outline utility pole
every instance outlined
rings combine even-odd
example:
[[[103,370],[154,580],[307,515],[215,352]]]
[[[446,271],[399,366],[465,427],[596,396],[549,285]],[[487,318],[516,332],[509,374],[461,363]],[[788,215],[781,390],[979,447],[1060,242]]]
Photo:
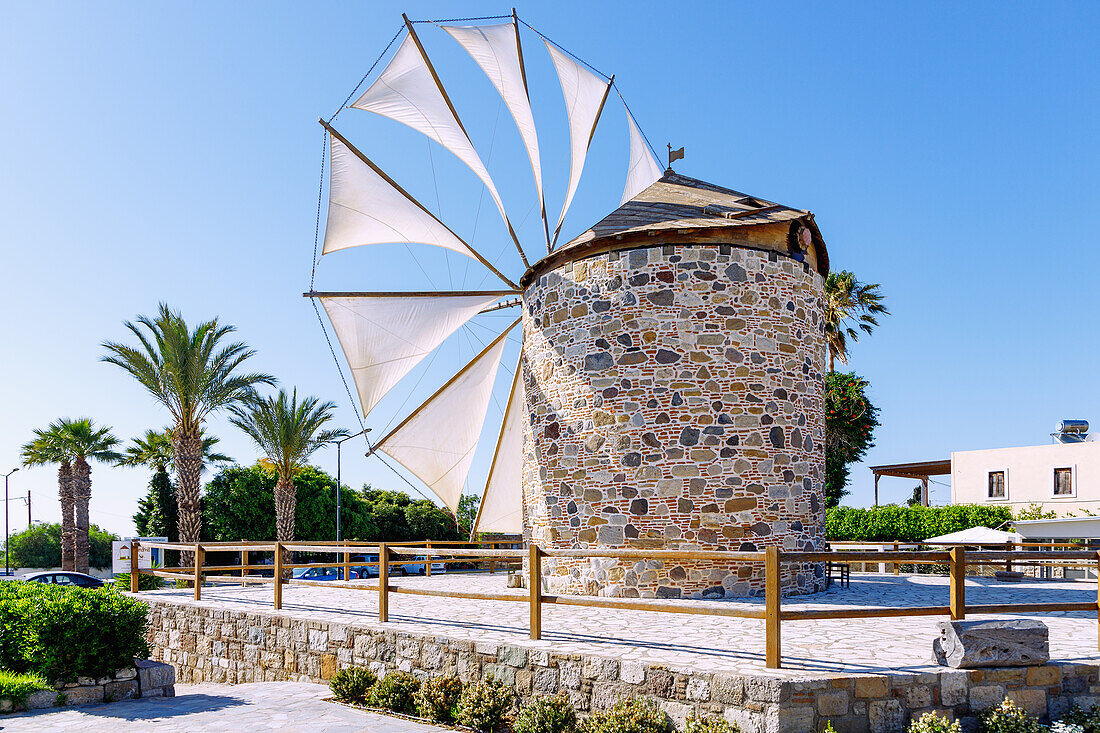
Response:
[[[28,488],[27,495],[27,499],[28,525],[28,530],[32,525],[31,502],[31,492]]]
[[[20,469],[18,467],[13,469],[4,475],[5,485],[5,575],[10,575],[9,554],[9,540],[10,536],[9,527],[9,498],[8,491],[9,477],[14,473]]]

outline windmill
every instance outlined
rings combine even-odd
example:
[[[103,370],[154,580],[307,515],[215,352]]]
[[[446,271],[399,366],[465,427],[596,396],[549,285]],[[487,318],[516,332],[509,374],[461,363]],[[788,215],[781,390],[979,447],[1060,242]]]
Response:
[[[336,120],[341,112],[366,111],[411,128],[449,151],[478,178],[491,199],[524,270],[530,271],[529,253],[556,251],[565,219],[577,191],[594,134],[606,111],[614,82],[520,20],[514,10],[511,15],[450,22],[404,20],[403,37],[388,62],[359,95],[357,89],[332,119],[322,121],[328,145],[329,194],[321,257],[346,249],[393,243],[443,248],[472,259],[500,283],[492,290],[431,290],[416,292],[325,292],[312,289],[305,294],[323,307],[352,374],[362,414],[365,418],[394,387],[457,330],[480,315],[521,306],[519,275],[507,275],[508,264],[492,260],[476,242],[451,228],[344,134]],[[375,441],[370,451],[390,457],[422,482],[453,512],[457,509],[483,429],[506,338],[521,322],[517,317],[405,418]],[[542,228],[540,241],[521,241],[496,185],[426,47],[423,36],[430,28],[465,50],[490,81],[516,126],[529,163]],[[516,365],[474,531],[521,532],[524,526],[520,479],[523,371]],[[561,210],[548,216],[538,132],[532,112],[525,55],[535,46],[544,47],[560,83],[569,132],[569,173]],[[631,113],[625,109],[630,152],[622,201],[628,200],[661,177],[661,170]]]

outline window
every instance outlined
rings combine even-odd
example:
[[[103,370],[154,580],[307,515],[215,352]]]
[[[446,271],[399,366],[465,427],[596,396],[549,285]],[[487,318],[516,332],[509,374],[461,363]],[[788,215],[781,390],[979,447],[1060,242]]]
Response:
[[[1075,496],[1075,490],[1073,478],[1074,471],[1072,467],[1065,467],[1063,468],[1055,468],[1053,472],[1053,496],[1058,497],[1071,497]]]
[[[58,574],[54,576],[54,583],[61,585],[72,585],[73,583],[72,579],[69,575],[65,574]]]
[[[993,499],[1006,499],[1005,471],[1001,470],[999,471],[990,471],[988,474],[988,498]]]

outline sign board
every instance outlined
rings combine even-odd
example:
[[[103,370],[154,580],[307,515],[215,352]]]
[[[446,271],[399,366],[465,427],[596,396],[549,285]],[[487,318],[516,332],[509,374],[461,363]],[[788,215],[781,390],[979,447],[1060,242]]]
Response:
[[[132,540],[112,541],[112,569],[114,573],[129,573],[131,569],[131,554]],[[140,569],[153,569],[153,548],[139,544],[138,552],[138,564]],[[139,543],[143,540],[152,541],[167,541],[162,538],[137,538]]]

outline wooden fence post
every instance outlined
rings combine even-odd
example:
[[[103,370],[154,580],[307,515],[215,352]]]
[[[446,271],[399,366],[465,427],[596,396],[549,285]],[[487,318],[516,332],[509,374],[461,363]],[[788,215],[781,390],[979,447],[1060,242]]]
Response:
[[[273,606],[275,610],[280,610],[282,606],[283,564],[283,552],[282,543],[276,541],[275,545],[274,566],[274,595]]]
[[[950,616],[952,620],[960,620],[965,618],[965,584],[966,568],[965,549],[961,547],[953,547],[950,551]]]
[[[196,544],[194,558],[195,565],[194,570],[194,600],[201,600],[202,576],[202,567],[204,560],[204,550],[200,544]]]
[[[385,543],[379,544],[379,563],[378,568],[379,572],[378,579],[379,584],[378,599],[379,622],[388,622],[388,593],[389,571],[389,549]]]
[[[245,587],[246,583],[247,567],[249,560],[249,550],[242,550],[240,554],[241,564],[241,585]]]
[[[896,562],[893,565],[893,575],[900,575],[900,563]],[[895,552],[899,551],[899,542],[895,541],[894,544],[893,549]]]
[[[529,546],[529,576],[528,580],[530,603],[530,639],[535,640],[541,640],[541,559],[542,551],[533,541]]]
[[[426,544],[427,549],[425,557],[425,577],[431,577],[431,541],[427,539]]]
[[[351,553],[346,551],[343,555],[344,562],[343,563],[343,578],[345,582],[351,580],[350,574],[351,570]],[[347,547],[347,543],[345,540],[344,544],[345,550]]]
[[[489,559],[489,573],[493,574],[495,570],[495,559],[491,557]],[[487,543],[490,551],[496,549],[496,543],[491,541]]]
[[[139,548],[139,542],[136,540],[132,540],[131,545],[130,578],[130,591],[135,594],[139,592],[139,562],[138,558]]]
[[[781,626],[780,621],[781,593],[780,557],[778,547],[770,546],[765,549],[765,598],[766,614],[765,618],[766,644],[766,667],[770,669],[777,669],[781,667]]]

